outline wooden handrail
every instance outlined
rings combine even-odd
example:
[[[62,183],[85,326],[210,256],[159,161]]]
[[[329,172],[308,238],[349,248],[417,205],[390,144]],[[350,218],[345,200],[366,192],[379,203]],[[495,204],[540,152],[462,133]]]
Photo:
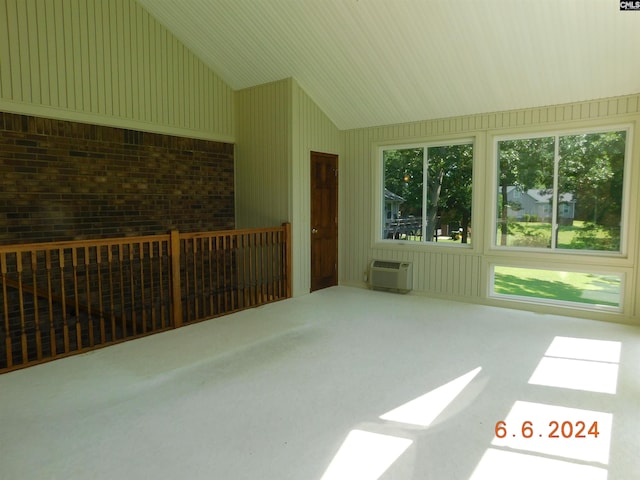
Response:
[[[4,253],[27,252],[35,250],[51,250],[66,249],[78,247],[92,247],[141,243],[152,241],[158,242],[163,241],[169,241],[171,235],[167,234],[124,237],[97,239],[77,240],[60,241],[5,245],[0,245],[0,253]]]

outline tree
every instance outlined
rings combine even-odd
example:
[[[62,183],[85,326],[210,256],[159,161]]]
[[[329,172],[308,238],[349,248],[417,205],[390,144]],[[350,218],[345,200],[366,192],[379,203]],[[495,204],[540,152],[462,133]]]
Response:
[[[577,206],[576,218],[607,227],[615,227],[619,225],[622,206],[622,196],[626,131],[573,135],[561,137],[559,147],[560,156],[559,171],[559,191],[572,192]]]
[[[472,193],[473,144],[459,144],[428,148],[428,183],[427,234],[426,238],[432,238],[436,227],[437,216],[453,218],[460,222],[462,230],[462,243],[468,243],[468,233],[471,217]]]
[[[509,140],[498,142],[498,157],[499,169],[498,173],[499,195],[499,202],[501,221],[501,245],[507,245],[508,227],[508,187],[512,186],[522,192],[535,188],[542,190],[547,190],[553,186],[554,156],[554,137],[544,137],[540,138]]]

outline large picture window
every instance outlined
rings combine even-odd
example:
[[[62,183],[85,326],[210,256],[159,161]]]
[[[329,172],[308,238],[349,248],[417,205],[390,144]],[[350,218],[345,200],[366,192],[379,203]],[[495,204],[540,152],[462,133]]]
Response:
[[[421,144],[399,147],[382,147],[383,182],[382,239],[391,239],[415,242],[440,242],[448,244],[469,244],[471,239],[472,168],[473,164],[473,144],[469,139],[461,142],[441,144]]]
[[[498,179],[497,198],[496,245],[503,247],[524,247],[544,249],[620,252],[623,226],[624,179],[627,130],[619,130],[498,140],[497,145]]]

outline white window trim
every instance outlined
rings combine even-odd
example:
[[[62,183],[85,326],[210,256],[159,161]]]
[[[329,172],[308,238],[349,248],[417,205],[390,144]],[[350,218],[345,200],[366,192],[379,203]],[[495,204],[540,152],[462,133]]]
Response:
[[[425,157],[427,148],[443,146],[471,144],[473,148],[472,171],[472,192],[475,192],[477,179],[476,166],[478,139],[474,134],[454,137],[448,137],[440,139],[420,139],[407,143],[382,142],[374,144],[372,150],[374,154],[373,210],[373,229],[372,248],[398,246],[422,250],[432,248],[446,248],[470,250],[474,247],[474,243],[469,244],[430,242],[383,238],[384,227],[382,220],[384,212],[384,168],[383,151],[391,149],[397,150],[421,147],[425,149]],[[476,194],[472,193],[472,214],[471,224],[473,225],[477,214],[474,205]],[[423,186],[426,182],[426,172],[423,168]],[[424,204],[426,200],[423,195],[423,215],[426,210]]]
[[[525,253],[525,252],[572,256],[628,258],[629,233],[630,229],[629,214],[631,199],[630,189],[632,156],[632,146],[634,139],[633,122],[618,124],[601,124],[590,127],[549,129],[532,132],[521,133],[497,134],[492,136],[491,165],[491,177],[489,195],[491,218],[491,234],[487,252],[493,254],[512,252]],[[499,187],[498,182],[498,141],[525,139],[610,132],[626,130],[625,154],[621,224],[620,251],[615,252],[592,250],[578,250],[551,248],[519,247],[498,245],[498,241],[496,220],[498,215],[497,208],[496,193]],[[554,175],[554,186],[557,181],[556,175]],[[556,213],[554,211],[554,222]]]

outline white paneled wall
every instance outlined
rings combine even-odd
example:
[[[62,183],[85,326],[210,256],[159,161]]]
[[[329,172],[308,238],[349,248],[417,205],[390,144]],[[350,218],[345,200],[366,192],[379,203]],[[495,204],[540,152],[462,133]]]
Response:
[[[14,112],[190,136],[223,141],[234,141],[233,92],[216,74],[208,68],[134,0],[0,0],[0,109]]]
[[[255,228],[273,226],[291,220],[290,209],[291,127],[291,80],[288,79],[242,90],[236,92],[237,136],[237,144],[235,153],[236,195],[236,224],[238,228]]]
[[[338,167],[340,171],[340,150],[339,131],[333,123],[297,83],[293,81],[293,124],[292,138],[293,142],[292,175],[292,206],[294,258],[294,270],[293,275],[294,289],[294,296],[310,292],[311,263],[310,258],[311,241],[310,236],[310,152],[314,151],[339,155]]]
[[[292,223],[293,259],[293,294],[297,296],[310,291],[310,151],[317,151],[339,154],[339,132],[334,125],[292,78],[238,91],[236,95],[237,119],[236,176],[236,211],[237,227],[242,228],[269,226],[288,221]]]
[[[487,298],[490,262],[514,261],[513,251],[505,254],[490,249],[493,195],[489,188],[492,184],[492,136],[499,132],[570,128],[578,126],[595,126],[603,122],[632,122],[635,126],[632,151],[629,239],[632,247],[625,258],[608,261],[616,271],[629,272],[630,267],[634,273],[627,276],[626,299],[623,314],[602,315],[597,318],[610,320],[638,322],[639,316],[635,302],[635,293],[639,285],[640,267],[637,237],[640,230],[639,199],[637,194],[640,184],[640,94],[558,106],[469,116],[343,131],[340,186],[340,278],[342,284],[363,285],[365,273],[372,258],[414,262],[414,289],[422,293],[476,302],[496,303]],[[471,248],[436,246],[379,245],[374,243],[374,214],[377,145],[388,143],[409,142],[418,139],[429,139],[454,137],[467,134],[476,138],[476,157],[474,169],[474,190],[473,235]],[[578,265],[581,259],[540,254],[534,261],[567,261]],[[594,265],[601,266],[601,260],[593,260]],[[544,310],[544,307],[533,306],[529,308]]]

